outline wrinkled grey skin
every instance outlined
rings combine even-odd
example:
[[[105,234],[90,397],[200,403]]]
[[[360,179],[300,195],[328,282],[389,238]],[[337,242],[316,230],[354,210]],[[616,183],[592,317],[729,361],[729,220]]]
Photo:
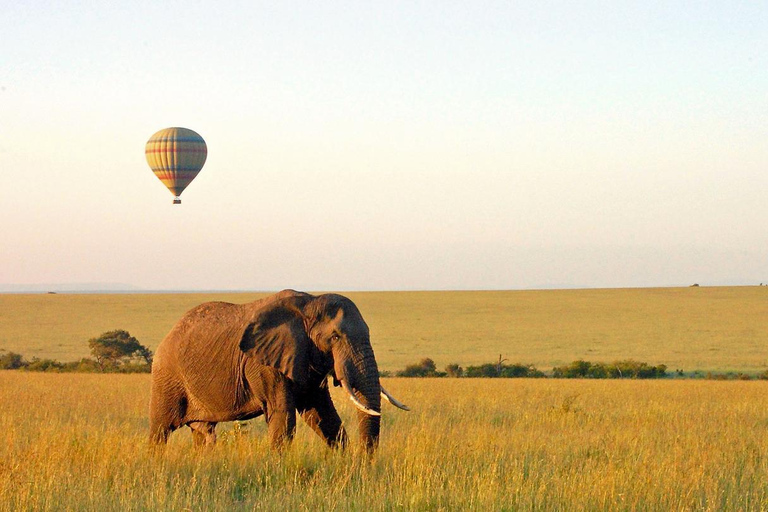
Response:
[[[336,383],[346,380],[362,404],[376,412],[380,411],[380,387],[377,364],[370,344],[369,329],[354,303],[343,296],[332,294],[316,296],[290,290],[250,303],[239,305],[221,302],[205,303],[186,313],[156,349],[152,370],[152,388],[150,406],[150,438],[153,443],[164,444],[173,430],[185,425],[190,426],[196,445],[215,443],[215,427],[218,422],[250,419],[264,414],[273,448],[280,448],[294,436],[297,411],[307,424],[332,447],[343,446],[348,438],[330,396],[326,377],[330,374]],[[380,417],[357,411],[361,443],[369,451],[375,450],[379,440]]]

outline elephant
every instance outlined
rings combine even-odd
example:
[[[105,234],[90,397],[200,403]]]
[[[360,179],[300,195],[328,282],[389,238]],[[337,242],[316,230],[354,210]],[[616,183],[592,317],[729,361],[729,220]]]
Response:
[[[410,410],[381,387],[368,327],[357,307],[350,299],[338,294],[313,295],[292,290],[284,290],[276,294],[247,304],[208,302],[193,308],[182,317],[158,346],[153,360],[150,408],[150,441],[159,447],[166,443],[171,432],[185,425],[191,429],[195,446],[213,445],[216,441],[215,426],[220,422],[249,419],[265,415],[271,446],[279,451],[293,439],[297,413],[331,448],[347,445],[347,435],[329,394],[328,381],[332,378],[334,385],[342,386],[357,409],[360,441],[365,450],[372,454],[378,444],[380,431],[381,397],[403,410]]]

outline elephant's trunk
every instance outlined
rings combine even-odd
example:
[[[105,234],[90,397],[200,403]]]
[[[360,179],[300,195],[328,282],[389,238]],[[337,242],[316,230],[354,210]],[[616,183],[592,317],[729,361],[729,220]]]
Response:
[[[366,346],[360,352],[355,353],[351,350],[338,349],[339,352],[347,352],[334,355],[336,374],[358,410],[358,419],[360,438],[362,444],[366,450],[371,451],[375,449],[378,443],[380,427],[381,389],[377,365],[370,344]]]
[[[372,453],[377,448],[380,434],[380,416],[372,416],[359,411],[358,414],[358,426],[360,434],[360,440],[363,447],[368,453]]]

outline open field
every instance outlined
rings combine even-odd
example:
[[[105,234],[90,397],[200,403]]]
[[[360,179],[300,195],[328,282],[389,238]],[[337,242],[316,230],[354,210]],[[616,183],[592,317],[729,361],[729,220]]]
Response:
[[[220,443],[210,452],[195,452],[187,429],[174,434],[165,455],[152,455],[145,446],[149,375],[36,374],[0,371],[0,510],[492,510],[513,509],[600,510],[758,510],[768,505],[768,382],[493,380],[455,379],[385,379],[386,387],[414,407],[410,414],[386,407],[383,418],[381,448],[370,465],[356,453],[331,453],[303,423],[299,425],[296,441],[282,457],[269,452],[262,419],[247,422],[238,432],[231,423],[219,426]],[[347,425],[353,414],[349,401],[337,395],[333,396]]]
[[[599,362],[630,358],[683,370],[760,372],[768,366],[768,287],[702,287],[692,288],[453,292],[360,292],[346,293],[358,304],[371,329],[374,349],[381,369],[396,370],[427,356],[433,358],[441,369],[448,363],[477,364],[494,361],[501,353],[512,362],[527,363],[545,370],[581,358]],[[111,329],[126,329],[152,350],[186,310],[209,299],[243,303],[261,297],[263,293],[206,294],[140,294],[28,295],[0,294],[0,348],[21,353],[27,357],[49,357],[63,361],[75,360],[88,355],[87,340]]]

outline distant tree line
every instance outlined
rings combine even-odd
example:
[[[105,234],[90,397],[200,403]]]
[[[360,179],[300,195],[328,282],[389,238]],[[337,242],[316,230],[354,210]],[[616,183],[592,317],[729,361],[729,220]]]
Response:
[[[443,371],[439,371],[432,358],[425,358],[396,372],[384,371],[380,372],[381,377],[395,377],[504,378],[547,378],[616,379],[655,379],[669,377],[665,364],[654,365],[629,359],[607,363],[578,360],[566,365],[554,367],[549,374],[539,370],[532,364],[507,364],[500,354],[496,362],[464,367],[456,363],[446,365]],[[51,359],[33,357],[30,361],[17,353],[0,349],[0,370],[16,370],[48,372],[119,373],[150,373],[153,353],[125,330],[112,330],[87,341],[92,357],[72,362],[61,362]],[[739,372],[720,373],[696,371],[686,374],[680,369],[674,371],[676,377],[718,380],[768,380],[768,370],[752,375]]]
[[[522,377],[536,378],[545,376],[544,373],[538,370],[532,365],[515,364],[509,365],[501,363],[490,363],[477,366],[470,366],[464,368],[457,364],[450,364],[445,367],[445,371],[438,371],[434,362],[431,358],[424,358],[420,362],[406,366],[405,369],[395,372],[395,376],[402,377],[499,377],[507,378]]]
[[[648,379],[666,377],[667,366],[662,364],[656,366],[652,366],[644,362],[640,362],[632,360],[617,361],[611,364],[601,363],[594,363],[582,360],[578,360],[567,365],[553,368],[552,375],[555,378],[596,378],[594,379],[617,378]]]
[[[22,355],[14,352],[0,351],[0,369],[51,372],[117,373],[147,373],[151,372],[152,352],[134,337],[124,330],[115,330],[102,333],[99,337],[90,339],[88,343],[92,357],[72,362],[61,362],[51,359],[34,357],[30,360],[26,360]]]
[[[531,364],[508,364],[499,356],[498,362],[464,367],[455,363],[449,364],[440,372],[432,358],[425,358],[416,363],[408,365],[403,369],[395,372],[383,371],[381,377],[446,377],[459,378],[463,377],[498,378],[538,378],[623,379],[655,379],[669,377],[666,364],[652,365],[630,359],[607,363],[578,360],[566,365],[554,367],[549,374],[541,371]],[[675,370],[675,377],[682,377],[721,380],[749,380],[753,378],[768,380],[768,369],[754,376],[742,373],[729,373],[695,372],[687,375],[681,370]]]

